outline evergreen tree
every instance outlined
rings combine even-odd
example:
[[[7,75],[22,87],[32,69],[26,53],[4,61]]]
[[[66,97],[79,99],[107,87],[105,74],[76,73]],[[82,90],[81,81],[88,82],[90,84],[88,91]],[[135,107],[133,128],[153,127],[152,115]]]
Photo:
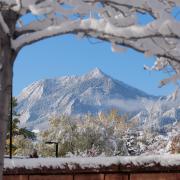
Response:
[[[17,113],[15,109],[17,105],[17,99],[14,97],[13,96],[12,103],[12,120],[11,118],[11,114],[9,114],[9,118],[7,130],[6,143],[6,154],[9,154],[10,146],[10,130],[12,134],[12,151],[13,155],[16,155],[16,151],[20,151],[19,148],[24,148],[20,146],[23,144],[18,141],[18,143],[16,143],[18,139],[19,140],[20,139],[25,142],[26,141],[30,140],[34,140],[36,138],[35,134],[31,131],[24,127],[25,128],[20,128],[19,125],[20,122],[18,118],[21,115],[17,114]],[[11,128],[11,119],[12,121],[12,131]],[[22,138],[19,138],[20,137]]]

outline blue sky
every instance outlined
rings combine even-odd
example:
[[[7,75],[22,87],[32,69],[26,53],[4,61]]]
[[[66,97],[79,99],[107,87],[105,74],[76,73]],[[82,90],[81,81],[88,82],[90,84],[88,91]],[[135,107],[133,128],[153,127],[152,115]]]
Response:
[[[67,75],[81,75],[86,73],[96,67],[100,68],[104,72],[109,75],[130,85],[145,91],[151,94],[158,95],[165,95],[170,93],[176,88],[172,85],[167,86],[163,88],[158,88],[159,81],[167,76],[167,74],[160,72],[148,72],[143,69],[144,64],[148,65],[152,65],[154,61],[154,58],[147,58],[142,54],[136,52],[132,50],[122,53],[114,53],[111,51],[111,47],[109,43],[98,41],[100,40],[90,39],[84,38],[79,40],[73,35],[64,35],[66,36],[61,36],[47,39],[26,47],[22,49],[17,58],[15,63],[14,72],[14,96],[18,95],[22,89],[31,83],[37,80],[48,78],[57,77]]]

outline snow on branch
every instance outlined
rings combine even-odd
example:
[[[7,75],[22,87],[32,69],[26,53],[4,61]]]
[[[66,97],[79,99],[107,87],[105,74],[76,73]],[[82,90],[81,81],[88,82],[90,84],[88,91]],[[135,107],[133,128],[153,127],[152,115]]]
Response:
[[[14,6],[12,6],[12,10],[19,12],[20,16],[19,22],[21,22],[20,26],[17,25],[14,37],[12,41],[12,48],[17,51],[26,45],[27,45],[45,38],[70,33],[79,35],[80,32],[84,36],[88,36],[108,41],[112,44],[112,51],[121,51],[125,50],[121,46],[134,49],[145,54],[145,56],[153,56],[157,57],[156,63],[153,67],[148,69],[155,70],[162,70],[168,66],[172,66],[176,74],[180,74],[180,68],[178,64],[180,64],[180,22],[178,21],[173,13],[174,8],[180,8],[180,0],[140,0],[136,1],[132,0],[126,1],[128,0],[31,0],[33,1],[25,0],[14,0]],[[143,24],[139,23],[141,18],[142,14],[151,16],[152,20]],[[21,18],[27,14],[32,16],[32,20],[28,24],[24,22],[26,18]],[[180,76],[176,75],[173,79],[176,79]],[[0,2],[5,2],[4,0],[0,0]],[[165,82],[170,82],[166,80]]]
[[[22,47],[26,45],[32,44],[32,43],[48,37],[52,37],[53,36],[65,34],[75,31],[75,29],[77,29],[79,23],[75,21],[76,22],[68,21],[59,26],[50,26],[46,28],[43,30],[36,31],[32,33],[28,33],[21,36],[16,40],[12,40],[12,48],[16,50],[17,50]]]

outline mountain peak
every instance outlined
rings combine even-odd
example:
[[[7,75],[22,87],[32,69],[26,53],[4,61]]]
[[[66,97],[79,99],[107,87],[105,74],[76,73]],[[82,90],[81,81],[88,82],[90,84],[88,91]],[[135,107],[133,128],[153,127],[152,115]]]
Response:
[[[96,67],[97,68],[92,69],[87,75],[93,77],[100,77],[104,76],[104,74],[100,69]]]

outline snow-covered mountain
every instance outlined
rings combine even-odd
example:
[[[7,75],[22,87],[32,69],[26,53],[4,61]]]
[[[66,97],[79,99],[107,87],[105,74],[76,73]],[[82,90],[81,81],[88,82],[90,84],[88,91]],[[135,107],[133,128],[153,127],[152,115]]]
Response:
[[[100,69],[96,68],[84,75],[80,76],[66,76],[52,79],[48,79],[42,80],[35,82],[24,89],[17,98],[18,102],[17,110],[20,115],[21,124],[32,128],[38,127],[39,128],[46,126],[50,117],[64,114],[75,115],[81,115],[89,113],[93,114],[97,114],[98,112],[107,111],[113,108],[117,108],[121,112],[138,112],[143,109],[144,104],[139,102],[142,101],[153,100],[157,98],[148,94],[142,91],[132,87],[120,81],[116,80],[102,72]]]
[[[153,128],[155,132],[159,131],[161,133],[166,133],[173,130],[171,129],[180,125],[180,93],[175,100],[170,99],[168,98],[164,99],[160,99],[156,101],[153,101],[149,102],[145,108],[139,112],[133,117],[132,117],[130,121],[134,121],[138,122],[138,126],[142,129],[148,129]]]

